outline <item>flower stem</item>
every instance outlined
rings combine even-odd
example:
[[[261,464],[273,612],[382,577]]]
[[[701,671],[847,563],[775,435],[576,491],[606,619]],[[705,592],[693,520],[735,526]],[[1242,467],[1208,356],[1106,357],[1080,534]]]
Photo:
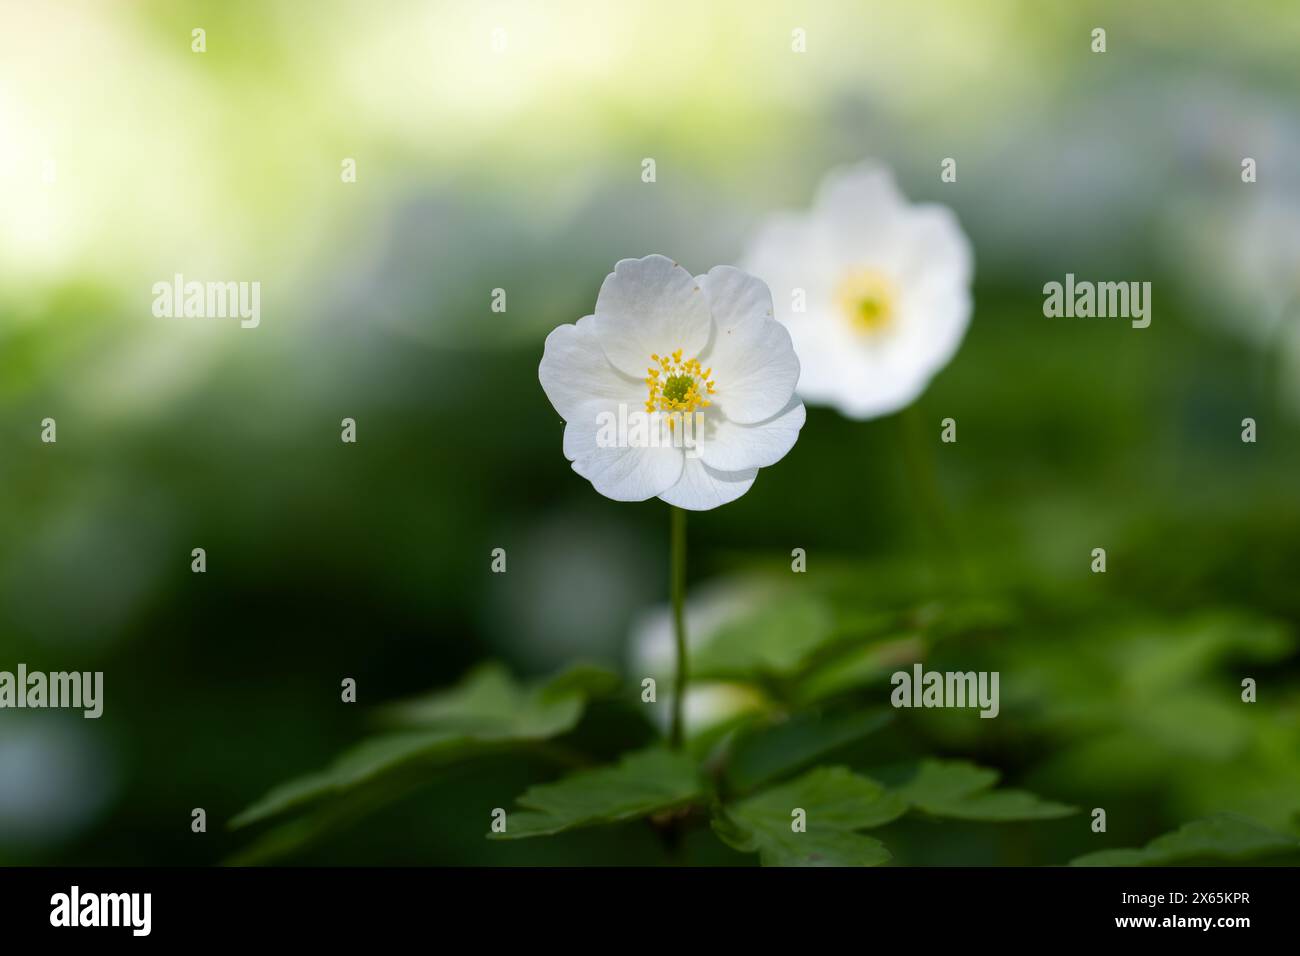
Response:
[[[687,647],[684,613],[686,549],[686,511],[671,505],[670,561],[670,581],[677,663],[675,687],[673,697],[670,738],[671,747],[681,749],[684,735],[683,720],[684,701],[688,680]]]

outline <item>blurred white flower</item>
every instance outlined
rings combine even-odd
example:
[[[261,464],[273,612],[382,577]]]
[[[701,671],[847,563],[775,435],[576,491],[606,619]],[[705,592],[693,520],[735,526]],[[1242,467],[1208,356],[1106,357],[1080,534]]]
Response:
[[[594,315],[555,329],[547,338],[538,376],[548,397],[566,423],[562,446],[575,471],[589,480],[599,493],[618,501],[639,501],[654,497],[688,510],[708,510],[736,499],[751,487],[759,468],[779,461],[791,449],[805,420],[805,409],[794,393],[800,367],[786,330],[773,319],[771,294],[761,281],[733,267],[719,266],[697,278],[664,256],[620,260],[599,291]],[[630,421],[630,429],[612,428]]]
[[[1249,194],[1233,202],[1208,202],[1189,206],[1170,220],[1171,247],[1188,273],[1188,286],[1193,292],[1193,316],[1226,330],[1258,351],[1275,371],[1283,404],[1300,417],[1300,203],[1289,191],[1252,185],[1243,188]]]
[[[1230,318],[1257,346],[1273,356],[1281,400],[1293,416],[1300,416],[1300,205],[1292,195],[1270,194],[1262,190],[1252,194],[1254,198],[1231,228],[1225,255],[1229,277],[1245,310],[1239,304]]]
[[[1300,307],[1300,204],[1290,197],[1259,190],[1250,193],[1248,199],[1240,203],[1229,220],[1211,233],[1219,240],[1213,252],[1202,265],[1216,276],[1232,299],[1232,313],[1226,318],[1240,334],[1265,348],[1276,346],[1284,326],[1294,319]]]
[[[950,209],[936,204],[909,205],[888,170],[865,164],[831,172],[821,185],[811,212],[778,215],[765,224],[745,254],[744,269],[762,277],[774,291],[777,318],[788,327],[803,369],[798,392],[809,403],[831,405],[850,418],[867,419],[891,413],[913,402],[957,350],[970,319],[973,258],[970,244]]]

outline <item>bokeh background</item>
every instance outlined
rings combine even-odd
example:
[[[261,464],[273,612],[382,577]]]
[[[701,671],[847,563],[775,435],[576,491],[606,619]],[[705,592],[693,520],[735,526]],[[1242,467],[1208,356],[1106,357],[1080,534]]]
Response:
[[[868,765],[924,753],[973,759],[1053,800],[1109,810],[1110,833],[1089,834],[1084,817],[1027,825],[896,824],[887,840],[900,863],[1060,863],[1089,850],[1137,844],[1198,816],[1226,809],[1294,834],[1300,809],[1300,310],[1300,9],[1288,3],[732,2],[56,2],[0,1],[0,669],[103,670],[105,714],[0,711],[0,862],[206,864],[228,859],[250,841],[223,824],[274,784],[320,767],[365,733],[374,706],[449,684],[488,659],[529,677],[589,659],[638,677],[633,637],[667,594],[665,506],[608,502],[570,471],[535,371],[546,332],[587,313],[615,260],[662,251],[696,272],[739,259],[748,236],[771,210],[806,206],[826,169],[870,157],[889,163],[910,198],[951,204],[976,248],[975,315],[964,346],[908,416],[858,424],[815,409],[794,451],[737,503],[690,519],[691,592],[728,593],[759,573],[787,573],[792,547],[808,550],[803,597],[843,622],[889,615],[888,634],[863,627],[864,662],[846,682],[849,704],[887,699],[888,646],[933,668],[1000,670],[1002,716],[910,711],[841,760]],[[292,863],[658,863],[662,851],[637,827],[514,844],[483,841],[488,811],[558,771],[539,757],[512,755],[452,768],[355,826],[293,851]],[[1064,276],[1153,282],[1153,324],[1043,318],[1041,287]],[[175,275],[262,283],[262,325],[152,317],[152,284]],[[600,754],[652,731],[632,710],[612,707],[585,720],[576,742]],[[703,833],[689,851],[697,862],[746,862]],[[939,419],[957,419],[959,443],[939,445]],[[938,498],[951,530],[937,535],[927,509]],[[1091,548],[1108,549],[1108,573],[1089,573]],[[357,419],[358,444],[339,442],[341,418]],[[341,678],[357,679],[359,703],[340,703]],[[1259,703],[1240,703],[1240,680],[1259,681]],[[494,547],[508,550],[508,574],[488,572]],[[958,182],[939,182],[941,158],[957,158]],[[58,444],[39,442],[44,417],[58,419]],[[190,573],[191,548],[207,549],[208,573]],[[192,807],[207,809],[209,833],[190,832]],[[1242,418],[1257,419],[1259,442],[1241,443]],[[1090,52],[1090,30],[1106,28],[1108,52]],[[1241,182],[1242,157],[1258,161],[1258,183]],[[207,53],[190,52],[192,28],[206,29]],[[343,159],[356,159],[357,183],[339,181]],[[640,181],[644,157],[657,160],[657,182]],[[791,52],[792,29],[806,30],[807,53]],[[489,310],[496,287],[507,290],[508,312]]]

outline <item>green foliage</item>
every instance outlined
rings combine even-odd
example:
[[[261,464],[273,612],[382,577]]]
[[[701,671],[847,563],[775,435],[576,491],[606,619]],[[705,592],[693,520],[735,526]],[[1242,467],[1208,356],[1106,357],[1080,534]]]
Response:
[[[563,734],[576,726],[590,697],[609,693],[618,684],[615,675],[590,666],[578,666],[534,687],[521,686],[499,665],[486,665],[475,670],[457,687],[389,708],[385,717],[391,722],[423,728],[389,733],[362,741],[339,757],[328,769],[280,784],[229,822],[232,829],[250,825],[313,801],[414,770],[428,771],[473,757],[496,754]]]
[[[695,673],[702,678],[752,678],[758,676],[788,677],[797,672],[811,656],[836,636],[831,609],[819,597],[778,588],[756,601],[750,609],[722,625],[699,650],[693,662]]]
[[[677,808],[701,796],[702,786],[694,761],[684,754],[656,747],[625,755],[616,766],[579,771],[553,783],[531,787],[516,801],[525,811],[508,814],[506,832],[488,835],[502,840],[551,835],[579,827],[614,823],[641,818]]]
[[[725,845],[766,865],[871,866],[918,858],[916,828],[903,820],[947,820],[965,824],[1038,823],[1070,817],[1077,809],[1019,788],[999,788],[1000,771],[965,760],[927,757],[1006,732],[1007,753],[1033,752],[1039,739],[1059,741],[1045,765],[1070,768],[1084,757],[1154,774],[1180,754],[1237,757],[1256,747],[1265,758],[1284,761],[1298,735],[1290,722],[1260,723],[1230,685],[1226,691],[1203,676],[1227,659],[1269,664],[1285,659],[1295,646],[1289,632],[1265,617],[1222,610],[1089,630],[1090,641],[1052,642],[1005,598],[902,600],[895,607],[863,612],[852,571],[838,570],[800,596],[761,573],[748,583],[743,611],[705,633],[694,658],[696,687],[715,679],[750,692],[747,707],[691,728],[688,748],[676,752],[627,731],[650,713],[638,694],[602,669],[580,665],[546,681],[522,685],[499,666],[482,666],[452,688],[385,707],[377,715],[386,732],[353,746],[327,769],[277,787],[231,822],[234,827],[294,814],[236,857],[236,863],[279,858],[429,782],[444,768],[526,752],[560,760],[560,777],[522,789],[494,841],[546,844],[534,839],[605,826],[648,827],[669,854],[686,829],[704,826]],[[1189,825],[1138,850],[1107,850],[1077,858],[1075,865],[1159,865],[1207,860],[1252,860],[1297,853],[1297,840],[1241,816],[1220,815]],[[943,670],[947,657],[971,667],[1015,672],[1016,681],[1003,681],[1002,721],[981,721],[972,710],[898,711],[886,707],[889,673],[919,660]],[[1295,809],[1293,776],[1276,776],[1269,809],[1284,817]],[[590,749],[588,738],[603,727],[618,735],[609,747]],[[1215,724],[1189,741],[1183,728],[1197,726],[1216,714]],[[1083,825],[1068,841],[1079,847],[1088,837]],[[1048,773],[1054,792],[1075,792]],[[589,719],[593,700],[604,710]]]
[[[1206,819],[1191,822],[1173,832],[1157,837],[1140,849],[1124,849],[1104,850],[1083,855],[1070,862],[1074,866],[1162,866],[1192,864],[1235,863],[1286,854],[1300,854],[1300,839],[1276,832],[1246,818],[1232,814],[1218,814]]]
[[[713,823],[714,831],[729,845],[744,852],[757,852],[763,865],[800,866],[874,866],[887,862],[891,855],[880,841],[856,832],[890,822],[906,812],[906,803],[876,782],[839,766],[817,769],[791,782],[771,789],[716,813]],[[793,815],[800,810],[805,814],[806,831],[795,832]]]
[[[374,738],[362,742],[340,756],[331,767],[322,772],[306,775],[278,786],[229,822],[232,828],[247,826],[327,795],[337,794],[373,780],[382,774],[395,771],[416,760],[421,760],[431,766],[463,756],[474,749],[475,744],[470,738],[454,733],[438,732],[399,734]]]
[[[933,816],[990,822],[1048,819],[1071,815],[1076,808],[1041,799],[1030,793],[1018,790],[991,790],[999,778],[998,772],[964,762],[927,760],[922,762],[915,776],[896,790],[896,795],[907,804]]]
[[[927,42],[866,58],[854,41],[880,17],[872,4],[813,4],[814,71],[775,62],[776,24],[740,29],[754,5],[725,0],[690,33],[709,56],[679,56],[651,96],[639,81],[673,50],[694,5],[671,0],[646,17],[640,4],[564,5],[510,38],[536,52],[598,30],[609,48],[578,71],[540,59],[438,56],[404,37],[459,37],[465,4],[342,4],[305,24],[264,3],[204,4],[210,53],[186,52],[193,17],[183,4],[25,4],[0,84],[34,121],[3,131],[24,183],[49,129],[76,177],[55,190],[3,188],[0,302],[0,661],[64,668],[63,647],[112,679],[108,721],[70,727],[5,711],[0,729],[7,770],[0,862],[196,864],[265,833],[242,859],[283,858],[378,807],[367,833],[323,852],[325,862],[584,862],[596,830],[484,847],[486,810],[578,766],[611,765],[655,736],[668,694],[654,707],[627,696],[547,699],[504,675],[459,703],[438,698],[384,712],[385,728],[348,727],[394,687],[451,687],[486,648],[537,668],[586,652],[617,659],[629,612],[662,597],[663,508],[607,502],[559,454],[562,426],[536,381],[544,336],[587,312],[615,259],[660,248],[696,272],[734,256],[773,208],[806,208],[829,164],[888,154],[911,200],[948,202],[975,243],[974,320],[958,351],[914,404],[954,539],[932,548],[922,501],[901,465],[894,416],[863,422],[811,405],[794,451],[736,503],[691,520],[691,594],[706,574],[766,572],[758,594],[694,661],[696,679],[720,675],[759,688],[763,704],[748,718],[690,729],[709,802],[745,800],[818,766],[842,764],[892,786],[880,769],[961,756],[1056,801],[1108,808],[1115,845],[1132,845],[1225,810],[1285,834],[1300,822],[1300,514],[1296,347],[1266,303],[1297,285],[1264,275],[1271,261],[1294,268],[1296,92],[1300,4],[1263,2],[1170,26],[1171,3],[1106,4],[1105,25],[1126,40],[1122,71],[1086,52],[1087,8],[1059,3],[990,25],[978,3],[896,4],[896,36],[928,30]],[[277,305],[263,330],[203,340],[140,318],[143,277],[166,277],[197,221],[212,263],[261,278]],[[1082,815],[1012,827],[949,819],[873,830],[900,862],[1059,864],[1105,844]],[[1125,262],[1160,293],[1154,328],[1132,332],[1123,321],[1031,321],[1048,260],[1098,279]],[[954,711],[896,711],[890,724],[860,736],[836,723],[886,705],[888,672],[918,660],[935,669],[1000,669],[1002,714],[993,721]],[[177,840],[176,800],[198,794],[216,821],[307,770],[248,814],[238,833]],[[69,33],[110,39],[134,67],[104,72],[94,56],[60,58],[62,87],[41,74]],[[1240,140],[1242,118],[1283,164],[1262,159],[1260,185],[1243,187],[1222,145]],[[964,116],[962,185],[939,183],[926,150]],[[632,145],[655,142],[667,188],[630,188]],[[1025,88],[1051,62],[1051,99],[995,116],[1006,91]],[[624,824],[632,864],[669,860],[646,827]],[[329,688],[364,655],[363,704],[341,707]],[[1213,64],[1202,109],[1172,109],[1200,64]],[[1095,176],[1054,175],[1053,160],[1088,144]],[[508,264],[511,313],[486,322],[487,296]],[[93,86],[96,101],[135,108],[87,110],[59,91]],[[487,548],[509,543],[510,574],[487,576]],[[212,560],[207,576],[185,574],[184,554],[201,543]],[[345,413],[361,422],[361,445],[343,447],[334,428]],[[361,185],[338,183],[341,157],[359,157]],[[258,141],[236,165],[211,143]],[[42,805],[49,774],[78,800]],[[35,422],[57,416],[59,444],[37,442]],[[181,82],[187,108],[153,133]],[[1089,549],[1107,547],[1109,573],[1088,572]],[[941,444],[938,423],[955,414],[960,442]],[[974,68],[1009,48],[1023,52],[993,71]],[[1259,442],[1239,440],[1244,415],[1259,419]],[[807,551],[807,574],[790,573],[793,545]],[[1258,680],[1258,703],[1240,700],[1242,678]],[[357,72],[378,54],[382,79]]]
[[[901,634],[897,637],[856,643],[814,665],[793,690],[793,697],[798,704],[810,705],[882,682],[900,665],[909,664],[925,656],[926,642],[919,634]]]
[[[531,687],[523,687],[499,664],[487,664],[475,670],[457,687],[391,706],[382,712],[382,718],[391,724],[459,732],[480,740],[511,739],[545,739],[568,731],[576,725],[589,698],[608,695],[618,684],[618,678],[608,671],[589,665],[576,665],[547,681]]]
[[[864,738],[885,726],[892,718],[892,713],[881,709],[870,709],[831,717],[810,713],[752,729],[740,735],[731,749],[726,773],[728,785],[738,792],[746,792],[770,780],[794,771]]]

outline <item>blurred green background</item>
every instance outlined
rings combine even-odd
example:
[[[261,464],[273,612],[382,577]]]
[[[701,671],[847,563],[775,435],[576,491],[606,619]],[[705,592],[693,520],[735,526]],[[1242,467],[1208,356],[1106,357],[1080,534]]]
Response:
[[[975,760],[1053,800],[1109,810],[1110,832],[1091,835],[1085,815],[1039,824],[895,823],[887,840],[899,863],[1060,863],[1089,850],[1135,845],[1200,815],[1231,810],[1292,834],[1300,825],[1300,385],[1300,73],[1300,10],[1291,4],[796,3],[110,3],[0,3],[0,669],[103,670],[106,711],[98,722],[65,712],[0,712],[0,863],[211,864],[248,844],[223,824],[274,784],[320,767],[367,732],[370,708],[447,684],[489,658],[530,677],[585,658],[625,671],[635,701],[633,630],[667,595],[667,508],[607,501],[570,470],[536,370],[546,332],[588,313],[615,260],[662,251],[697,273],[738,260],[755,226],[774,209],[805,207],[826,169],[870,156],[890,164],[909,198],[951,204],[976,248],[975,314],[964,345],[911,414],[952,522],[956,548],[935,537],[903,455],[906,421],[856,423],[813,409],[796,448],[737,503],[690,519],[691,591],[788,571],[791,548],[807,549],[806,593],[845,626],[891,614],[889,626],[861,631],[864,651],[901,639],[933,668],[1001,671],[1002,716],[907,711],[840,761],[870,767],[929,753]],[[639,825],[516,844],[484,841],[488,812],[558,770],[540,757],[514,755],[458,766],[363,822],[289,857],[309,863],[659,863],[665,857]],[[1153,282],[1153,324],[1043,318],[1041,287],[1064,276]],[[152,284],[174,275],[262,283],[262,325],[152,317]],[[635,708],[613,706],[586,719],[571,743],[605,756],[652,732]],[[867,666],[836,706],[886,702],[889,666]],[[695,862],[747,862],[702,831],[688,848]],[[958,420],[958,444],[938,444],[940,418]],[[1240,703],[1241,678],[1259,681],[1259,703]],[[1093,547],[1108,549],[1108,573],[1088,572]],[[358,444],[339,442],[341,418],[357,419]],[[341,678],[357,679],[359,703],[340,703]],[[209,833],[190,833],[192,807],[207,809]],[[508,574],[488,572],[494,547],[508,550]],[[58,444],[39,442],[44,417],[58,419]],[[958,182],[939,182],[942,158],[957,158]],[[1090,30],[1105,27],[1109,51],[1090,53]],[[208,551],[207,574],[189,572],[193,547]],[[1242,418],[1258,420],[1259,442],[1241,443]],[[1242,157],[1258,161],[1259,182],[1241,182]],[[192,28],[206,29],[207,53],[190,52]],[[642,158],[657,160],[657,183],[641,182]],[[343,159],[356,159],[357,183],[339,181]],[[792,29],[807,30],[807,53],[791,52]],[[489,310],[496,287],[508,292],[507,313]]]

